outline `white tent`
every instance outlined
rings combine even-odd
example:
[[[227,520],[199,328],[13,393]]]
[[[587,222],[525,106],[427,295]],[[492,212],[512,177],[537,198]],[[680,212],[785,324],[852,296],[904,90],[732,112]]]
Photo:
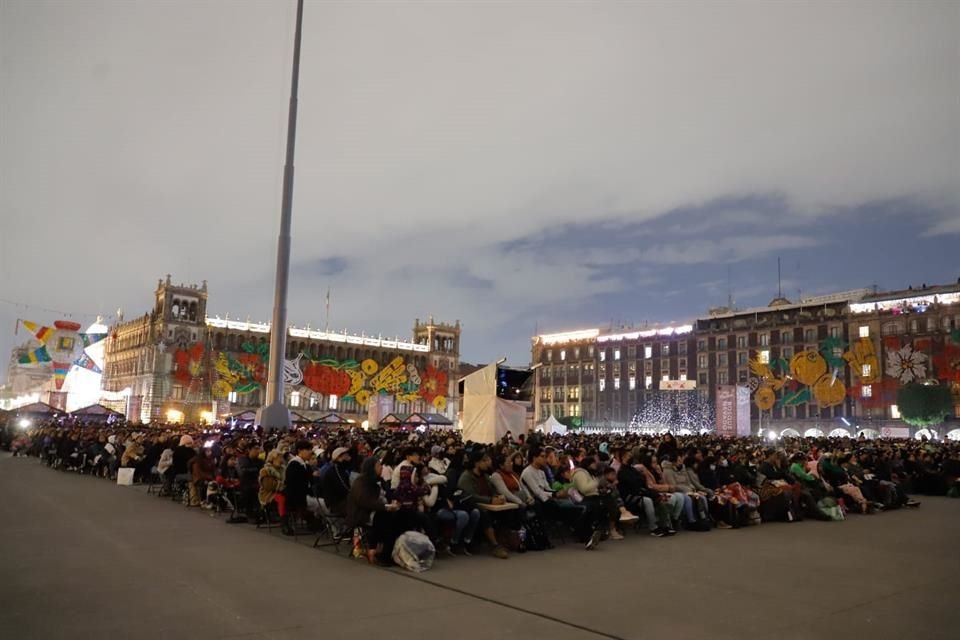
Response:
[[[553,434],[564,435],[567,433],[567,427],[551,414],[547,419],[535,426],[535,431],[551,435]]]
[[[484,444],[492,444],[499,441],[509,430],[515,435],[526,431],[527,402],[505,400],[497,396],[497,383],[498,365],[493,363],[463,378],[462,420],[463,430],[462,436],[464,441],[471,441]]]

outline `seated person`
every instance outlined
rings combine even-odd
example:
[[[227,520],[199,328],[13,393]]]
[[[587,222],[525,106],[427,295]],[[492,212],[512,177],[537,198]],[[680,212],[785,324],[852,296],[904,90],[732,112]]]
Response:
[[[482,450],[473,450],[470,455],[471,468],[460,474],[458,487],[462,492],[462,500],[469,503],[480,504],[501,505],[507,501],[501,496],[496,496],[489,480],[489,475],[492,464],[491,458]],[[481,510],[479,525],[486,538],[493,548],[492,554],[497,558],[508,559],[508,553],[497,541],[491,517],[489,512]]]
[[[343,446],[335,449],[331,458],[332,466],[321,477],[320,484],[321,496],[330,514],[335,516],[342,517],[346,515],[346,505],[351,483],[350,477],[351,471],[351,459],[349,450]]]
[[[403,530],[397,517],[399,503],[389,503],[385,497],[380,484],[383,467],[378,456],[366,458],[362,463],[359,478],[351,485],[346,507],[346,526],[351,529],[358,527],[369,527],[367,540],[369,544],[367,555],[369,561],[387,566],[392,565],[392,553],[394,544]]]

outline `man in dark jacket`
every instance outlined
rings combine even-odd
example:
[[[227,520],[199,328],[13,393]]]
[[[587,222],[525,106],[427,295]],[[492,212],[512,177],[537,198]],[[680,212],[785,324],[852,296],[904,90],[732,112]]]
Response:
[[[259,505],[257,494],[259,487],[259,473],[264,464],[260,457],[262,451],[257,443],[253,443],[244,454],[238,457],[236,465],[239,481],[240,508],[244,510],[250,519],[256,518]]]
[[[633,466],[635,461],[631,452],[625,450],[620,453],[620,467],[617,473],[617,485],[624,504],[628,510],[636,515],[645,517],[650,534],[656,537],[662,537],[670,534],[670,516],[669,511],[661,501],[658,492],[650,490],[647,486],[646,476]]]
[[[286,513],[281,519],[282,532],[286,535],[295,535],[290,522],[291,513],[306,514],[311,483],[311,471],[308,462],[313,455],[313,445],[308,441],[302,440],[297,442],[295,455],[291,458],[286,468],[284,479],[284,490]]]
[[[327,508],[332,515],[345,517],[347,500],[350,491],[351,459],[350,451],[344,447],[340,447],[334,450],[332,457],[332,466],[321,478],[321,495]]]

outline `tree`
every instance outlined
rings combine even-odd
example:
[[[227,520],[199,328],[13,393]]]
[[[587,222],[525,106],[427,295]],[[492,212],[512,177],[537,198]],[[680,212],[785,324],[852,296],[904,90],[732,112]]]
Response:
[[[916,427],[936,427],[943,423],[946,417],[953,413],[953,401],[950,389],[946,385],[917,383],[912,383],[901,387],[897,393],[897,406],[904,422]]]

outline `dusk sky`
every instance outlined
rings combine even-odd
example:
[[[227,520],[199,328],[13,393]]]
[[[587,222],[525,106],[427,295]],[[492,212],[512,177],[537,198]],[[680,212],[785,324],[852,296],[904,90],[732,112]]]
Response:
[[[733,297],[739,308],[765,304],[777,294],[777,258],[781,256],[784,294],[790,298],[877,285],[883,289],[957,281],[960,264],[960,2],[372,2],[306,1],[297,146],[289,316],[291,323],[323,327],[325,291],[331,288],[331,327],[409,338],[415,317],[463,322],[463,360],[527,363],[532,332],[648,321],[690,320]],[[294,0],[3,0],[0,4],[0,352],[7,363],[17,317],[50,324],[65,310],[86,324],[121,307],[128,318],[147,312],[158,278],[210,285],[209,313],[265,321],[271,316],[295,4]]]

